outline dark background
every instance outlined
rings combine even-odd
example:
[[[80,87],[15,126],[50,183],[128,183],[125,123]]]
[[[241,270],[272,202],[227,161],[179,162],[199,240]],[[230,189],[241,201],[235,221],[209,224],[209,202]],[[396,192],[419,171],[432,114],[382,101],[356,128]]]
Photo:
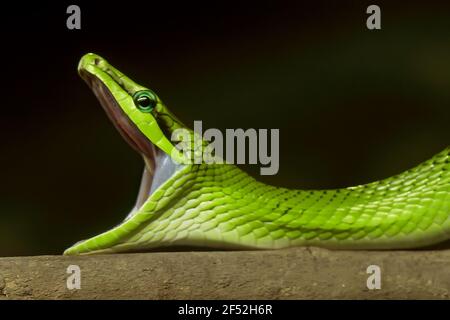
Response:
[[[401,172],[429,158],[446,147],[450,140],[450,5],[442,1],[373,1],[230,2],[118,1],[98,2],[62,1],[62,3],[27,3],[1,4],[1,131],[0,256],[17,255],[58,254],[74,242],[103,232],[121,221],[133,205],[137,194],[143,164],[139,156],[124,142],[76,71],[78,60],[84,53],[93,52],[100,54],[136,81],[155,90],[173,112],[189,125],[195,120],[203,120],[204,128],[280,128],[280,172],[276,175],[257,178],[275,185],[296,188],[334,188],[365,183]],[[370,31],[365,27],[367,5],[379,4],[382,12],[382,30]],[[66,7],[71,4],[81,5],[81,31],[66,29]],[[259,171],[258,165],[244,168],[256,176]]]

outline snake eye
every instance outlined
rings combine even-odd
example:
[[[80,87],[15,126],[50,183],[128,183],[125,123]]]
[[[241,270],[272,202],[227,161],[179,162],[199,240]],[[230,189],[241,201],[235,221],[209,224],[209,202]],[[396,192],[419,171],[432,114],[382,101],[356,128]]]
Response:
[[[157,104],[156,97],[152,92],[148,91],[139,91],[134,94],[133,99],[135,104],[137,108],[143,112],[151,112]]]

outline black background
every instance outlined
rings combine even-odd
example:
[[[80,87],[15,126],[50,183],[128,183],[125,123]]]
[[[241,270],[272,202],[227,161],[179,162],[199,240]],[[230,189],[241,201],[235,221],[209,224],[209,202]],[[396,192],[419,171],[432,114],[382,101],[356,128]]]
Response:
[[[1,9],[1,129],[0,256],[15,255],[57,254],[76,241],[103,232],[122,220],[134,203],[143,165],[141,159],[121,138],[109,121],[93,95],[76,73],[78,59],[86,52],[99,53],[127,75],[158,93],[172,111],[187,124],[203,119],[203,128],[280,128],[280,172],[274,176],[258,177],[258,165],[243,168],[267,183],[294,188],[334,188],[364,183],[398,173],[427,159],[447,146],[450,139],[450,5],[443,1],[321,1],[216,2],[134,1],[7,3]],[[382,10],[382,30],[370,31],[365,26],[367,5],[377,3]],[[66,30],[66,7],[77,3],[81,8],[81,30]]]

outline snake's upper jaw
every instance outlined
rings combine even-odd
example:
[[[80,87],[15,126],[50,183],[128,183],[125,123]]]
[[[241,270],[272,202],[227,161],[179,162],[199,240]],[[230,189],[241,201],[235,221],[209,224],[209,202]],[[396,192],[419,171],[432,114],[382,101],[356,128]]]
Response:
[[[131,147],[141,154],[147,159],[149,164],[154,162],[155,154],[156,150],[152,143],[145,137],[131,120],[127,117],[110,91],[103,82],[89,72],[80,69],[80,75],[85,81],[94,93],[105,111],[107,115],[125,140]]]

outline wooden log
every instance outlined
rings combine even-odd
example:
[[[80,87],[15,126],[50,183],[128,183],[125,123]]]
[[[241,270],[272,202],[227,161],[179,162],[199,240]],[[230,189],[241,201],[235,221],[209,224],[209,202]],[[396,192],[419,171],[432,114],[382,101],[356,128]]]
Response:
[[[450,250],[394,251],[333,251],[316,248],[295,248],[275,251],[231,251],[161,252],[81,256],[45,256],[0,258],[0,299],[422,299],[426,298],[448,299],[450,294]],[[66,283],[72,284],[78,265],[80,272],[80,289],[69,289]],[[373,271],[379,267],[381,288],[374,288]]]

